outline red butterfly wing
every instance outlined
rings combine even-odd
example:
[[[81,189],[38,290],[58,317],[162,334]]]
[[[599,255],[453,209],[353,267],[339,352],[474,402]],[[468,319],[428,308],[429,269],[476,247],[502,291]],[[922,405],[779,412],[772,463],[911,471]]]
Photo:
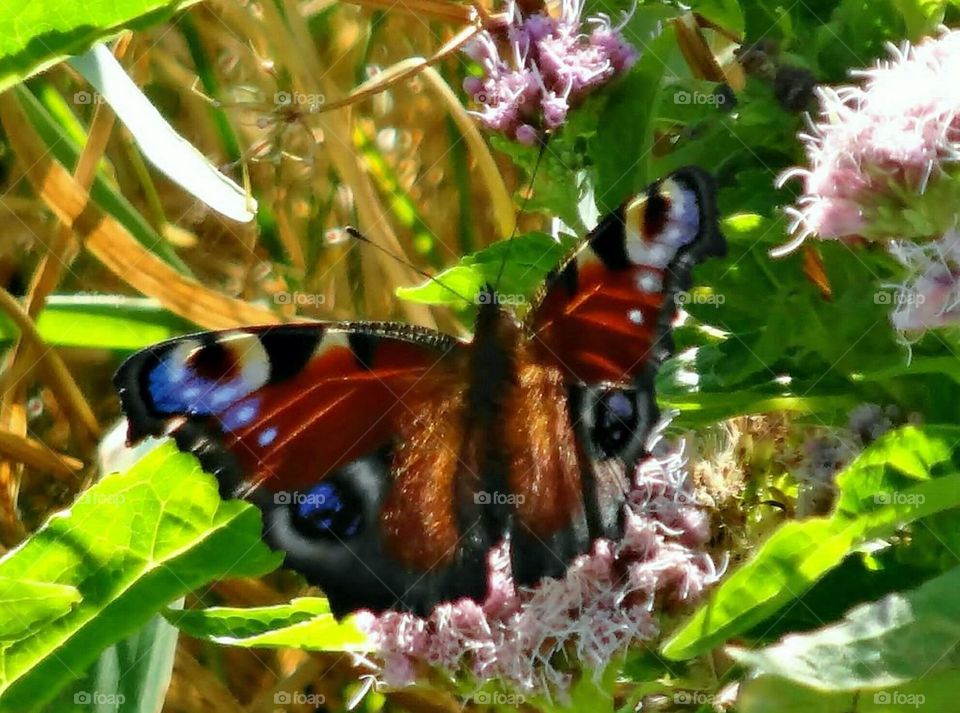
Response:
[[[429,330],[383,323],[286,325],[199,334],[168,341],[132,356],[114,377],[130,424],[130,440],[171,433],[181,449],[196,453],[205,469],[218,477],[224,497],[246,496],[263,509],[266,540],[287,553],[287,563],[324,589],[336,614],[364,607],[428,611],[436,601],[485,594],[485,553],[491,545],[481,509],[467,486],[478,483],[469,453],[464,451],[464,348],[459,342]]]
[[[531,312],[529,323],[539,360],[561,368],[570,380],[585,383],[630,383],[636,376],[670,356],[673,348],[669,330],[677,312],[674,301],[678,292],[689,287],[692,267],[707,257],[724,255],[726,246],[717,226],[714,192],[711,176],[699,168],[689,167],[677,171],[623,204],[619,210],[603,218],[573,255],[551,276],[541,298]]]
[[[654,393],[654,378],[660,363],[672,353],[671,325],[676,315],[675,294],[689,287],[692,267],[706,257],[725,253],[725,243],[717,224],[714,190],[709,174],[692,167],[679,170],[628,201],[618,211],[605,217],[572,256],[554,273],[527,320],[530,337],[521,374],[520,402],[508,408],[520,412],[526,440],[515,444],[511,488],[519,502],[511,530],[513,572],[520,583],[533,583],[543,576],[559,576],[573,557],[588,550],[594,539],[621,537],[623,505],[638,462],[647,455],[646,442],[659,418]]]

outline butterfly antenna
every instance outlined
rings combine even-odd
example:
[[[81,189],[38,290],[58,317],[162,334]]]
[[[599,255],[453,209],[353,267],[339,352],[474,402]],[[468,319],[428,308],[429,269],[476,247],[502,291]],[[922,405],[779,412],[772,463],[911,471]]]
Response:
[[[410,261],[403,257],[395,254],[371,240],[357,229],[351,226],[346,226],[344,229],[347,234],[359,241],[368,244],[392,259],[409,268],[419,275],[442,287],[463,301],[469,303],[474,300],[465,296],[455,290],[434,276],[412,264]]]
[[[526,194],[523,199],[518,213],[524,213],[532,194],[535,180],[547,148],[548,134],[540,141],[540,147],[531,175]],[[508,240],[508,245],[500,265],[494,285],[495,292],[498,288],[513,247],[514,240],[518,231],[519,221],[515,221],[513,230]]]

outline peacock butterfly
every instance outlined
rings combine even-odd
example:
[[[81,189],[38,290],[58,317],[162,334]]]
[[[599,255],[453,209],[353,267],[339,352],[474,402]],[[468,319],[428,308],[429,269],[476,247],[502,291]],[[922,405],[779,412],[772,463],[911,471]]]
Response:
[[[466,597],[482,601],[487,591],[487,551],[509,536],[513,577],[521,586],[559,575],[597,539],[622,536],[624,495],[658,417],[653,376],[672,351],[671,325],[676,315],[675,294],[689,287],[694,264],[726,252],[718,225],[712,177],[701,169],[687,166],[658,181],[607,216],[548,277],[522,323],[506,312],[490,286],[481,293],[472,341],[466,343],[426,328],[387,322],[298,323],[202,333],[168,340],[131,356],[119,369],[114,380],[129,422],[128,441],[169,434],[218,478],[223,497],[246,497],[263,511],[265,541],[285,552],[285,563],[324,590],[337,617],[358,609],[429,612],[436,603]]]

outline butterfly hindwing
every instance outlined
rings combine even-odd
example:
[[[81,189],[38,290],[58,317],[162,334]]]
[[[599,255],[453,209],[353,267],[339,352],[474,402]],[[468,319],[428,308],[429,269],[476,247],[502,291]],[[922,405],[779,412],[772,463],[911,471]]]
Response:
[[[196,454],[206,470],[217,475],[224,497],[245,496],[263,510],[265,540],[286,553],[286,563],[323,588],[337,614],[360,608],[428,611],[436,601],[466,596],[482,598],[486,587],[485,554],[492,545],[484,509],[470,490],[479,484],[464,448],[464,348],[461,343],[430,330],[385,323],[276,326],[207,333],[167,341],[132,356],[114,377],[130,424],[130,440],[170,433],[182,449]]]

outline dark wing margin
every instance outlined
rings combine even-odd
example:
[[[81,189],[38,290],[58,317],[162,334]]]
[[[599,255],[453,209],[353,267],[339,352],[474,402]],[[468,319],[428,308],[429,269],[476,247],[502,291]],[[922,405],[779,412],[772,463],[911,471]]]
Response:
[[[114,380],[129,423],[129,440],[171,434],[180,449],[197,455],[204,469],[217,477],[223,497],[245,497],[262,509],[266,542],[285,552],[285,563],[324,589],[337,616],[362,608],[409,610],[425,615],[438,602],[468,596],[481,601],[486,592],[486,551],[493,546],[484,511],[462,484],[478,482],[463,446],[464,349],[458,341],[430,330],[391,323],[308,323],[203,333],[169,340],[131,356],[119,369]]]

